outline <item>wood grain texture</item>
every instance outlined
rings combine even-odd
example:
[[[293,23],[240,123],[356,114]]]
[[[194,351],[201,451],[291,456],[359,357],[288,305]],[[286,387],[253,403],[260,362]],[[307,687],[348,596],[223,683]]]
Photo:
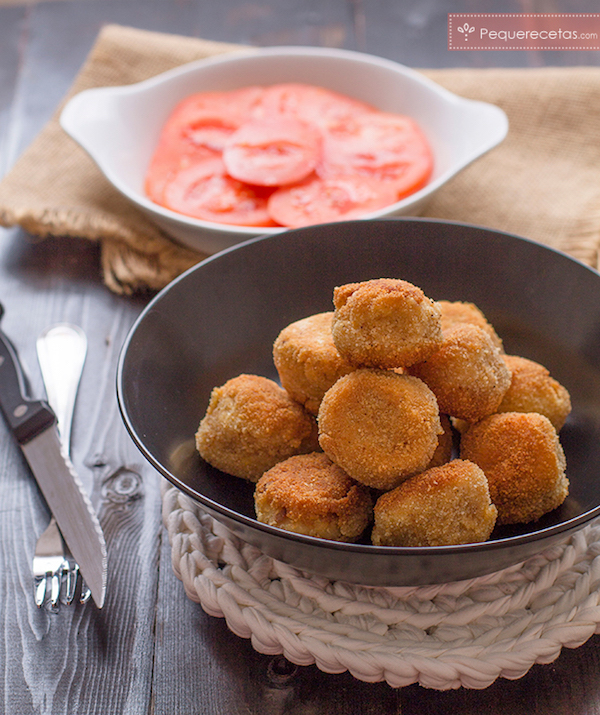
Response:
[[[108,599],[101,613],[91,605],[62,608],[57,615],[38,610],[33,604],[31,562],[35,541],[49,519],[46,505],[4,423],[0,421],[0,664],[0,712],[13,715],[132,714],[180,715],[363,714],[432,715],[436,713],[518,715],[595,715],[600,712],[600,636],[573,651],[565,650],[554,664],[536,667],[516,682],[499,681],[484,691],[435,692],[415,686],[395,690],[383,683],[362,683],[348,674],[328,675],[313,667],[296,667],[279,657],[263,656],[228,630],[224,620],[208,616],[186,596],[171,567],[170,548],[161,524],[159,479],[132,444],[119,415],[115,391],[115,375],[120,346],[146,299],[115,297],[101,284],[98,246],[83,240],[53,238],[38,242],[19,229],[0,230],[0,300],[7,311],[2,323],[29,369],[33,393],[42,395],[42,384],[35,358],[35,337],[51,323],[65,320],[79,324],[88,332],[89,348],[76,408],[72,437],[73,459],[99,512],[109,550]],[[4,173],[52,113],[69,86],[103,24],[116,22],[143,28],[256,45],[299,44],[345,47],[374,53],[414,66],[516,66],[600,64],[600,53],[448,53],[446,33],[447,12],[556,12],[552,0],[519,0],[496,3],[471,0],[416,0],[408,4],[383,0],[222,0],[211,4],[202,0],[50,0],[39,4],[0,7],[0,175]],[[597,12],[596,0],[576,0],[568,10]]]
[[[73,431],[73,460],[97,508],[106,537],[110,564],[107,603],[101,613],[93,607],[62,608],[57,615],[34,608],[32,596],[31,560],[36,539],[48,520],[47,508],[17,448],[2,424],[2,453],[6,462],[0,474],[0,493],[6,508],[2,517],[3,590],[6,596],[2,665],[11,673],[2,696],[5,712],[14,712],[16,702],[22,712],[122,712],[125,704],[131,703],[130,712],[146,712],[151,693],[154,617],[157,594],[159,544],[161,539],[160,500],[156,473],[145,464],[126,433],[118,412],[115,394],[115,371],[119,350],[128,329],[142,307],[139,301],[122,301],[109,294],[99,280],[97,247],[89,242],[52,239],[33,245],[15,230],[12,244],[5,240],[2,264],[11,268],[0,274],[0,297],[7,312],[2,325],[14,341],[29,371],[34,394],[44,394],[35,357],[35,338],[45,326],[61,320],[76,323],[88,333],[89,348],[76,407]],[[7,589],[5,577],[13,584]]]

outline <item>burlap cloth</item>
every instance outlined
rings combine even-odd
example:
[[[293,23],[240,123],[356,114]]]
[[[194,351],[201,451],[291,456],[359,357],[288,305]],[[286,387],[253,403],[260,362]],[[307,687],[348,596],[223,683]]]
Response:
[[[565,251],[597,268],[600,237],[600,67],[565,68],[425,70],[424,74],[459,95],[494,103],[506,110],[511,126],[505,141],[451,180],[432,200],[423,215],[468,222],[516,233]],[[174,243],[107,183],[85,152],[63,132],[57,121],[62,105],[0,184],[0,225],[20,225],[33,235],[78,236],[101,242],[104,279],[110,290],[120,293],[159,289],[204,256]],[[135,83],[185,62],[236,49],[240,46],[113,25],[104,26],[89,56],[75,80],[67,98],[88,87]]]

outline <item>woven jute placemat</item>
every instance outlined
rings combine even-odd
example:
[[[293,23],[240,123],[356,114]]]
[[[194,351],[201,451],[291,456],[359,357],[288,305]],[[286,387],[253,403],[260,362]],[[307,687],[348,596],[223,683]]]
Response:
[[[510,128],[507,140],[459,174],[434,197],[423,215],[482,225],[515,233],[560,249],[597,268],[600,227],[600,67],[424,70],[426,75],[457,94],[498,104],[509,116]],[[205,257],[173,242],[108,184],[87,154],[59,128],[58,117],[64,103],[0,183],[0,226],[20,225],[34,235],[77,236],[101,242],[104,280],[111,289],[120,293],[159,289],[183,271]],[[116,25],[105,25],[65,100],[86,88],[134,83],[189,61],[241,48],[237,45],[140,30]]]

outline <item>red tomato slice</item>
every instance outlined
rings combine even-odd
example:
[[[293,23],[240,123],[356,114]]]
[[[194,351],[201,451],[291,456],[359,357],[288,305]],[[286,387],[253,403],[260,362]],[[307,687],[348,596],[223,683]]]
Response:
[[[227,175],[221,159],[205,161],[178,172],[167,181],[164,191],[163,205],[179,213],[213,222],[237,225],[254,226],[276,226],[267,210],[267,201],[270,192],[260,188],[247,185]]]
[[[145,182],[145,192],[151,200],[160,204],[163,200],[164,190],[167,182],[178,172],[188,168],[193,164],[202,163],[207,160],[219,158],[219,154],[205,149],[199,149],[195,152],[189,151],[179,151],[171,145],[161,141],[153,157],[147,170]]]
[[[408,117],[379,112],[360,115],[345,123],[339,123],[324,135],[322,163],[318,169],[318,174],[324,178],[346,174],[355,174],[368,177],[394,186],[398,199],[421,188],[430,177],[433,165],[433,158],[428,142],[416,123]]]
[[[373,107],[365,103],[321,87],[297,83],[283,83],[266,87],[260,102],[254,107],[253,114],[256,118],[271,117],[277,115],[293,116],[304,121],[314,124],[323,129],[359,114],[374,111]]]
[[[250,116],[253,109],[260,100],[264,90],[260,87],[248,87],[228,92],[208,92],[191,95],[176,106],[163,128],[158,145],[148,168],[145,186],[146,193],[152,200],[161,203],[165,185],[169,177],[195,163],[219,156],[227,140]]]
[[[271,216],[277,223],[290,227],[296,227],[359,218],[371,212],[392,204],[396,201],[396,193],[392,186],[363,177],[348,175],[323,179],[313,176],[298,184],[278,189],[271,196],[268,202],[268,209]]]
[[[242,125],[229,139],[223,152],[223,160],[228,173],[234,178],[251,184],[263,186],[278,186],[296,183],[312,173],[321,157],[321,134],[316,128],[295,118],[287,117],[280,117],[272,119],[256,120]]]
[[[255,106],[259,103],[264,91],[263,88],[255,86],[227,92],[214,92],[198,93],[187,98],[175,108],[164,129],[165,134],[172,134],[174,142],[181,140],[194,147],[204,147],[214,151],[220,152],[229,136],[245,122],[249,120]]]

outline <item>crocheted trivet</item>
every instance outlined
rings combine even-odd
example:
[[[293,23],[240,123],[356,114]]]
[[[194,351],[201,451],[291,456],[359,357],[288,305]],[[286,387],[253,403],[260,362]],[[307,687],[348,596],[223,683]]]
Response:
[[[250,639],[255,650],[268,655],[282,654],[297,666],[315,664],[323,671],[336,674],[347,670],[359,680],[373,682],[384,680],[394,688],[414,683],[440,690],[462,687],[481,690],[499,678],[518,679],[536,663],[551,663],[564,647],[576,648],[600,630],[600,519],[560,543],[521,564],[472,580],[422,587],[374,588],[312,576],[271,558],[241,540],[207,514],[194,501],[165,481],[163,485],[163,517],[172,548],[172,565],[189,598],[199,603],[208,614],[225,618],[229,628],[239,636]]]

